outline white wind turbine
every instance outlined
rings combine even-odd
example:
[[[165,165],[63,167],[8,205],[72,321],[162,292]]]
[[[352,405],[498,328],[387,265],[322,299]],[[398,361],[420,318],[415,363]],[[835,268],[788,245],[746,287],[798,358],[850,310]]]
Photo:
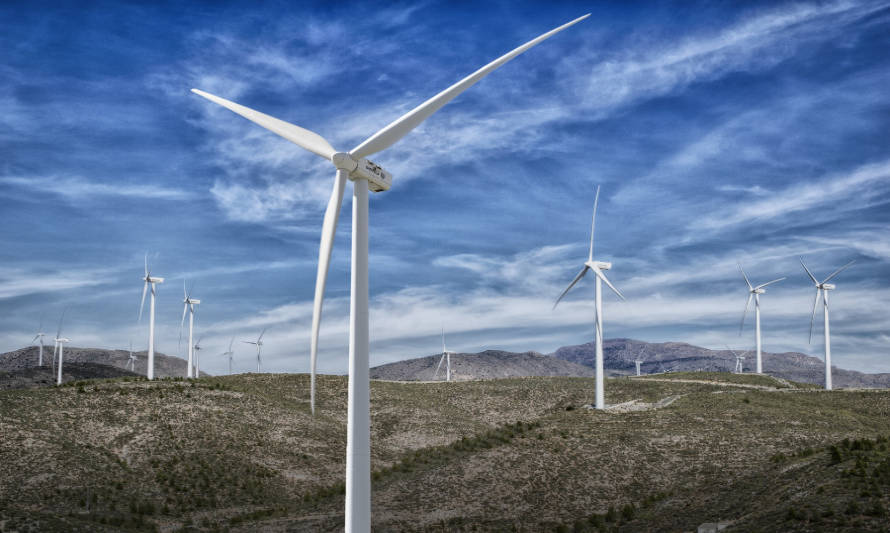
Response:
[[[196,354],[194,353],[193,338],[194,316],[196,311],[195,306],[200,304],[200,300],[191,298],[191,290],[186,290],[185,280],[183,283],[183,291],[184,295],[183,306],[183,310],[179,335],[179,345],[181,348],[182,332],[185,318],[187,312],[189,315],[188,351],[187,378],[192,378],[195,365],[194,359]],[[198,377],[196,374],[194,377]]]
[[[644,360],[637,358],[639,359],[634,360],[634,362],[636,366],[636,376],[641,376],[641,365],[643,364]]]
[[[70,340],[61,336],[63,322],[66,309],[63,312],[60,318],[57,334],[54,340],[55,344],[58,348],[58,362],[57,381],[57,385],[62,385],[63,363],[63,354],[64,344],[70,342]],[[55,359],[55,348],[54,350],[54,361]]]
[[[263,345],[262,338],[267,328],[264,328],[256,341],[242,341],[243,343],[252,344],[257,347],[257,373],[261,373],[261,349]]]
[[[155,312],[156,284],[163,283],[164,278],[151,276],[147,260],[147,254],[145,255],[144,274],[143,278],[144,283],[142,296],[137,323],[141,321],[145,300],[147,290],[150,284],[151,289],[149,327],[148,352],[147,355],[147,379],[154,380],[154,334]]]
[[[193,346],[194,354],[194,377],[200,377],[199,362],[199,358],[198,354],[201,349],[200,342],[204,336],[202,335]]]
[[[745,356],[745,352],[740,353],[733,350],[728,346],[725,347],[731,352],[735,358],[735,366],[733,372],[739,374],[743,373],[743,368]]]
[[[132,350],[132,340],[129,346],[129,357],[125,368],[134,372],[135,372],[135,367],[137,359]]]
[[[825,390],[832,390],[831,357],[830,343],[828,291],[836,289],[836,285],[827,283],[829,281],[841,272],[853,264],[855,260],[849,262],[835,271],[820,283],[802,261],[800,257],[801,264],[812,281],[815,285],[816,291],[811,319],[809,341],[811,343],[816,310],[819,298],[821,293],[823,304],[824,327],[825,367]]]
[[[741,336],[745,321],[747,310],[753,297],[755,304],[755,332],[756,354],[756,373],[762,373],[761,329],[760,326],[760,295],[765,293],[765,287],[769,285],[787,279],[783,277],[753,287],[739,263],[739,269],[747,285],[748,291],[748,297],[741,322],[739,335]]]
[[[353,181],[352,249],[349,380],[348,399],[345,528],[348,533],[370,530],[370,447],[368,279],[368,191],[380,192],[390,189],[393,176],[365,158],[393,145],[451,100],[493,71],[523,52],[589,16],[588,14],[539,36],[481,68],[433,97],[374,134],[347,153],[336,151],[326,139],[316,133],[196,89],[192,91],[246,118],[309,151],[331,161],[337,170],[331,195],[325,213],[320,244],[313,312],[310,357],[311,374],[310,397],[311,410],[315,412],[315,381],[318,339],[323,298],[330,257],[346,181]]]
[[[38,366],[43,366],[44,339],[45,335],[42,331],[43,327],[43,316],[41,316],[40,323],[38,331],[31,343],[39,341],[38,356]]]
[[[232,363],[233,357],[234,351],[233,353],[232,346],[234,341],[234,337],[232,337],[227,351],[219,355],[228,356],[228,366],[229,370],[228,372],[230,376],[232,373]]]
[[[433,377],[433,380],[435,380],[444,360],[446,363],[446,381],[449,382],[451,381],[451,372],[450,355],[455,352],[450,352],[446,350],[444,330],[443,328],[442,335],[442,354]]]
[[[612,264],[609,262],[595,261],[593,257],[594,243],[595,218],[600,190],[598,185],[596,193],[593,211],[591,233],[588,259],[579,273],[557,299],[553,307],[555,309],[558,304],[579,280],[591,269],[596,275],[595,286],[595,301],[596,311],[595,322],[596,326],[595,337],[595,352],[596,356],[595,363],[595,409],[605,409],[604,392],[603,350],[602,345],[603,340],[602,317],[602,281],[623,300],[625,299],[618,289],[613,286],[606,277],[603,271],[611,268]]]

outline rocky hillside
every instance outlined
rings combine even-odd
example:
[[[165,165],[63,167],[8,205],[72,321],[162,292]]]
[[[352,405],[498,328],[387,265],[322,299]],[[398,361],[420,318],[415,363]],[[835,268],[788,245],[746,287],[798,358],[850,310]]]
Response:
[[[669,371],[729,371],[735,366],[735,357],[727,350],[711,350],[681,342],[650,343],[629,339],[607,339],[603,344],[604,364],[608,375],[618,376],[636,373],[634,359],[642,358],[642,373],[653,373]],[[790,352],[778,354],[763,352],[763,369],[765,373],[785,379],[806,383],[820,384],[824,382],[824,364],[821,359],[796,352]],[[890,374],[869,374],[833,367],[833,383],[835,387],[890,387]],[[550,355],[557,358],[592,367],[596,358],[593,342],[580,345],[563,347]],[[745,353],[744,372],[753,372],[755,368],[755,356],[753,351]]]
[[[67,363],[89,363],[111,366],[125,371],[129,355],[128,350],[109,350],[94,348],[80,348],[67,345],[64,349],[64,359],[63,372]],[[13,372],[37,366],[38,360],[38,348],[34,346],[0,354],[0,372]],[[155,352],[155,376],[159,378],[168,377],[185,377],[187,363],[184,359]],[[134,373],[144,376],[146,372],[147,351],[133,352],[137,359]],[[52,361],[52,346],[44,347],[44,364],[48,369]],[[109,374],[100,374],[80,377],[76,379],[84,379],[88,377],[114,377]]]
[[[495,350],[488,350],[473,354],[451,354],[452,380],[463,381],[468,380],[539,376],[543,377],[564,376],[587,377],[595,375],[593,369],[576,363],[546,356],[536,352],[515,353]],[[370,370],[371,378],[399,381],[427,381],[433,379],[441,354],[391,363],[375,367]],[[445,373],[445,362],[439,370],[437,379],[444,379]]]
[[[35,366],[9,371],[0,371],[0,390],[9,389],[17,389],[55,385],[57,376],[49,366]],[[64,363],[62,379],[63,383],[98,378],[138,377],[137,373],[104,364],[90,363],[75,363]]]

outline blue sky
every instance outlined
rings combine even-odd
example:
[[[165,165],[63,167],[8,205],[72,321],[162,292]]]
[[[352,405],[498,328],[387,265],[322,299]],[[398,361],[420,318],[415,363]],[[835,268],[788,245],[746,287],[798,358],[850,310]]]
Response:
[[[251,347],[240,343],[267,327],[265,369],[306,372],[318,238],[333,175],[331,164],[188,92],[194,86],[318,132],[346,151],[419,103],[517,45],[589,11],[593,16],[516,58],[459,97],[399,143],[370,158],[394,174],[393,189],[371,197],[371,361],[376,364],[437,352],[441,327],[447,329],[449,349],[473,352],[489,348],[547,351],[592,339],[593,283],[586,278],[554,312],[551,304],[584,262],[595,186],[602,185],[597,230],[597,256],[614,263],[609,275],[628,300],[605,296],[605,336],[747,348],[754,344],[750,317],[742,338],[737,333],[746,295],[737,260],[756,283],[788,275],[762,298],[764,350],[822,353],[821,332],[807,345],[813,289],[796,259],[800,254],[822,278],[849,259],[858,263],[837,278],[838,290],[831,294],[833,363],[862,371],[890,371],[890,90],[890,2],[708,3],[317,3],[89,4],[14,2],[0,5],[0,317],[0,351],[27,346],[45,312],[45,329],[53,332],[62,308],[70,306],[65,332],[75,346],[145,349],[148,326],[136,324],[144,252],[152,252],[153,273],[167,279],[159,291],[157,348],[176,354],[183,280],[195,283],[203,370],[222,373],[227,363],[217,355],[236,336],[235,370],[252,369]],[[319,365],[322,372],[346,372],[350,209],[348,190],[336,241],[323,322]]]

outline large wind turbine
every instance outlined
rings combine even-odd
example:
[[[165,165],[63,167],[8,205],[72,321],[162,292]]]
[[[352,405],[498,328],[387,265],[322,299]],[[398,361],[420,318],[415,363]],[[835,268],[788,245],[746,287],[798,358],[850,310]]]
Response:
[[[151,276],[150,270],[147,261],[147,253],[145,256],[144,275],[143,279],[144,283],[141,303],[140,304],[139,313],[137,322],[140,322],[143,311],[146,293],[150,284],[151,289],[148,346],[147,361],[147,379],[153,380],[154,376],[154,334],[155,312],[156,284],[163,283],[164,278]]]
[[[261,340],[267,328],[264,328],[256,341],[242,341],[243,343],[252,344],[257,347],[257,373],[261,373],[261,349],[263,345],[262,340]]]
[[[625,299],[618,289],[613,286],[606,277],[603,271],[611,269],[612,264],[609,262],[595,261],[593,256],[594,244],[595,217],[597,208],[600,189],[598,185],[596,192],[593,211],[588,260],[584,263],[584,267],[557,299],[553,306],[554,310],[558,304],[579,280],[591,269],[596,275],[595,286],[595,301],[596,311],[595,322],[596,326],[595,337],[595,369],[596,373],[595,380],[595,409],[605,409],[604,394],[603,343],[602,316],[602,282],[605,282],[608,287],[623,300]]]
[[[855,262],[855,260],[849,262],[835,271],[821,282],[819,282],[803,262],[801,257],[800,262],[809,277],[814,284],[816,289],[810,327],[809,342],[811,343],[816,310],[819,298],[821,293],[823,303],[824,325],[825,372],[825,390],[832,390],[831,357],[830,343],[828,291],[835,289],[837,285],[826,283]]]
[[[543,34],[495,60],[420,105],[377,132],[347,153],[336,151],[326,139],[316,133],[196,89],[191,89],[197,94],[227,108],[311,152],[331,161],[337,170],[332,191],[325,213],[320,244],[313,312],[310,355],[311,375],[310,395],[312,413],[315,406],[315,380],[318,340],[324,292],[332,248],[346,181],[353,180],[352,248],[349,380],[348,399],[345,528],[347,533],[370,530],[370,445],[368,285],[368,191],[380,192],[390,189],[393,176],[365,158],[393,145],[447,103],[490,73],[523,52],[589,16],[588,14]]]
[[[451,381],[451,374],[450,355],[453,353],[446,350],[444,330],[443,328],[442,335],[442,354],[433,377],[433,380],[435,380],[444,360],[446,363],[446,381],[449,382]]]
[[[227,351],[219,355],[227,356],[228,358],[229,375],[233,374],[232,373],[232,361],[234,353],[232,349],[232,345],[234,341],[234,337],[232,337]]]
[[[741,337],[745,321],[747,310],[753,297],[755,304],[755,332],[756,354],[756,373],[762,373],[761,335],[760,320],[760,295],[765,293],[765,287],[769,285],[787,279],[783,277],[753,287],[739,263],[739,269],[746,283],[749,292],[740,326],[740,330],[739,334]]]
[[[64,317],[66,309],[63,312],[60,318],[57,334],[54,340],[55,344],[58,348],[58,362],[57,385],[62,385],[63,363],[63,354],[64,344],[71,341],[70,340],[61,336]]]
[[[184,295],[183,306],[184,304],[181,322],[179,338],[179,344],[181,347],[182,331],[187,311],[189,315],[188,350],[187,378],[193,378],[194,359],[193,330],[194,325],[195,305],[200,304],[200,300],[191,298],[191,291],[186,290],[185,280],[183,283],[183,291]],[[194,377],[198,377],[196,374]]]
[[[38,359],[38,366],[43,366],[44,339],[45,335],[42,331],[43,327],[43,316],[41,316],[40,324],[37,333],[31,343],[35,342],[39,340]]]

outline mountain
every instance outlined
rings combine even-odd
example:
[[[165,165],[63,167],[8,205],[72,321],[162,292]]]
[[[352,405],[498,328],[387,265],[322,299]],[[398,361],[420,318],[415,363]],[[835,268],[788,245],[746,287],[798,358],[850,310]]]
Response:
[[[594,370],[580,364],[551,357],[535,352],[515,353],[496,350],[488,350],[473,354],[451,354],[452,380],[461,381],[484,379],[539,376],[544,377],[563,376],[590,377],[594,376]],[[432,380],[442,355],[429,356],[381,365],[370,369],[370,378],[397,381],[425,381]],[[444,361],[438,373],[438,379],[444,379],[445,371]]]
[[[64,355],[63,375],[69,363],[88,363],[111,366],[125,371],[129,355],[128,350],[110,350],[94,348],[82,348],[65,346]],[[0,372],[14,372],[37,366],[38,361],[38,347],[32,346],[0,354]],[[177,357],[155,352],[155,362],[154,369],[156,378],[185,376],[188,361]],[[133,352],[137,358],[135,369],[136,374],[144,376],[147,370],[147,352]],[[46,346],[44,350],[44,365],[49,368],[52,361],[52,346]],[[89,377],[114,377],[100,373],[93,376],[85,376],[75,379],[85,379]]]
[[[602,532],[695,531],[705,522],[730,522],[727,531],[842,532],[886,532],[890,498],[890,390],[823,391],[788,385],[769,387],[770,377],[721,373],[671,373],[652,379],[607,379],[607,411],[587,410],[593,384],[592,378],[532,378],[434,383],[371,381],[372,531],[563,531]],[[111,533],[125,531],[334,532],[343,530],[348,377],[319,375],[316,416],[309,412],[309,376],[302,374],[244,374],[183,381],[92,380],[82,386],[0,391],[0,530],[17,531]]]
[[[9,371],[0,371],[0,390],[50,386],[56,383],[57,376],[50,366],[32,366]],[[91,363],[66,362],[63,366],[63,383],[100,378],[136,377],[140,375],[130,371],[105,364]]]
[[[680,342],[650,343],[629,339],[606,339],[603,344],[604,366],[608,375],[617,376],[635,374],[634,360],[639,357],[643,360],[642,373],[652,373],[670,371],[725,371],[734,368],[735,358],[729,350],[712,350]],[[821,359],[797,352],[775,353],[762,352],[764,373],[792,381],[819,384],[824,383],[824,364]],[[833,367],[832,378],[835,387],[856,388],[890,388],[890,373],[869,374]],[[595,348],[593,342],[584,344],[559,348],[551,356],[593,368],[595,358]],[[753,351],[745,352],[744,372],[753,372],[755,367],[755,355]]]

